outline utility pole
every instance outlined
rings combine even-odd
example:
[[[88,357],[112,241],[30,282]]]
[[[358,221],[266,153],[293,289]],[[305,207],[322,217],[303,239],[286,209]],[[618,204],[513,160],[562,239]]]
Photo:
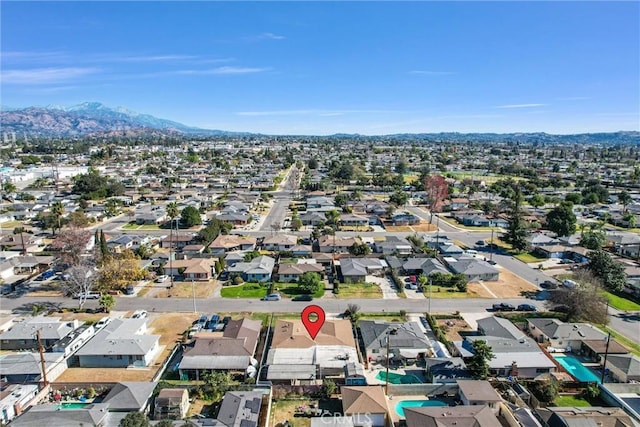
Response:
[[[49,383],[47,379],[46,372],[46,366],[44,356],[44,349],[42,345],[41,339],[40,330],[36,330],[36,335],[39,353],[41,366],[42,370],[42,375],[43,383],[44,387],[47,387]]]
[[[386,365],[385,386],[385,395],[389,396],[388,395],[389,377],[390,352],[390,331],[387,331],[386,336]]]
[[[602,369],[601,379],[601,383],[604,384],[606,369],[607,359],[609,347],[609,345],[611,337],[611,333],[609,332],[607,337],[606,340],[606,346],[605,350],[604,361]]]
[[[494,240],[494,229],[492,226],[491,231],[491,238],[489,248],[490,246],[490,261],[493,261],[493,250],[494,244],[493,246]]]

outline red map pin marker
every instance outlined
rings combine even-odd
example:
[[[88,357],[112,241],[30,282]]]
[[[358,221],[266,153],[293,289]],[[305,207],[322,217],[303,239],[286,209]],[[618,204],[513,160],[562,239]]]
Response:
[[[320,307],[316,305],[309,305],[302,311],[301,315],[301,319],[305,327],[312,339],[316,337],[323,325],[325,321],[325,314],[324,310]],[[315,321],[310,318],[313,315],[317,316],[316,317]]]

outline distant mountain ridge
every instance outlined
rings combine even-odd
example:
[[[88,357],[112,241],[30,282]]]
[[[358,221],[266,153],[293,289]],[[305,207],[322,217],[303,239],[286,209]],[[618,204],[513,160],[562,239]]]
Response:
[[[111,133],[115,131],[143,133],[147,130],[151,133],[163,132],[169,134],[234,135],[238,133],[224,131],[203,129],[187,126],[181,123],[131,111],[123,107],[111,108],[99,102],[87,102],[69,107],[54,105],[43,107],[11,108],[2,107],[0,114],[0,123],[3,133],[12,133],[46,137],[80,137],[94,134]]]
[[[9,134],[26,135],[32,137],[62,137],[109,136],[125,135],[129,136],[162,135],[259,136],[255,133],[204,129],[188,126],[178,122],[160,118],[147,114],[138,113],[122,107],[112,108],[98,102],[85,102],[74,106],[51,105],[44,107],[15,108],[4,106],[0,106],[0,133]],[[523,133],[464,133],[452,132],[430,133],[408,133],[372,136],[357,134],[338,133],[326,137],[344,139],[379,138],[389,140],[423,140],[448,142],[452,141],[487,142],[516,142],[531,143],[535,142],[580,143],[608,143],[612,144],[627,143],[640,144],[640,131],[621,131],[619,132],[558,135],[541,132]]]

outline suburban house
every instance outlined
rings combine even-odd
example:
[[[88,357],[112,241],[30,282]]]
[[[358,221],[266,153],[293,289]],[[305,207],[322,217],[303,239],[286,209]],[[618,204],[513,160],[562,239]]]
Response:
[[[583,341],[588,340],[595,340],[604,341],[607,336],[604,332],[587,323],[565,323],[557,319],[539,318],[527,319],[527,330],[537,342],[546,344],[552,349],[566,349],[577,352],[581,350],[583,346]]]
[[[448,258],[446,260],[449,267],[454,274],[462,274],[466,276],[468,281],[495,281],[499,280],[499,270],[491,265],[487,262],[473,258],[464,258],[456,260]]]
[[[301,221],[303,225],[308,226],[316,226],[319,224],[326,222],[326,215],[322,212],[303,212],[298,217]]]
[[[446,274],[450,273],[444,265],[436,258],[419,258],[408,258],[402,265],[402,270],[409,275],[418,275],[422,274],[428,276],[437,273]]]
[[[209,246],[211,253],[216,256],[220,256],[233,251],[250,251],[255,249],[256,245],[256,239],[252,237],[233,235],[226,235],[220,234]]]
[[[272,275],[275,264],[275,259],[264,255],[255,258],[249,262],[239,262],[232,266],[229,266],[228,270],[230,275],[236,274],[240,274],[245,281],[250,282],[266,282],[271,280]]]
[[[211,337],[204,335],[197,335],[192,345],[186,347],[178,367],[181,378],[200,380],[204,373],[216,370],[229,371],[234,374],[245,376],[254,376],[256,372],[257,361],[253,358],[261,329],[261,322],[248,319],[229,321],[226,326],[222,337]]]
[[[207,281],[213,278],[213,269],[216,259],[214,258],[194,258],[183,260],[178,259],[164,265],[163,267],[166,275],[175,276],[183,276],[185,281]]]
[[[623,426],[628,427],[634,426],[634,421],[622,408],[612,407],[547,407],[536,409],[536,413],[545,427],[579,426],[619,427]]]
[[[339,222],[341,226],[356,227],[367,227],[369,223],[369,218],[365,216],[353,214],[342,214],[339,218]]]
[[[491,347],[495,357],[487,363],[492,374],[504,377],[508,376],[526,379],[536,378],[539,374],[554,372],[557,366],[545,355],[536,342],[507,319],[491,316],[477,320],[479,336],[468,336],[463,340],[454,343],[459,354],[464,358],[471,357],[474,353],[472,343],[476,340],[481,340]]]
[[[295,264],[280,264],[278,267],[278,280],[281,282],[297,282],[303,274],[310,272],[317,273],[322,277],[324,272],[324,268],[321,264],[315,263],[315,259],[313,263],[305,262],[299,262]]]
[[[164,237],[161,241],[161,248],[172,248],[178,250],[180,250],[186,246],[194,243],[194,236],[190,234],[176,234]]]
[[[381,275],[386,267],[386,261],[376,258],[342,258],[339,262],[343,281],[349,281],[353,283],[364,282],[367,275]]]
[[[21,384],[41,381],[42,371],[42,367],[39,353],[22,352],[0,355],[0,377],[8,383],[15,384]],[[43,357],[48,381],[55,381],[67,368],[67,364],[65,360],[65,355],[61,353],[48,353],[43,353]]]
[[[164,207],[158,206],[152,206],[148,207],[143,208],[145,209],[136,210],[134,217],[136,224],[141,225],[147,224],[152,225],[159,225],[167,221],[169,218]]]
[[[501,427],[502,425],[490,407],[485,405],[478,406],[461,406],[441,408],[435,407],[404,408],[407,427],[440,427],[444,426],[477,427]]]
[[[350,418],[354,426],[386,427],[390,425],[389,409],[387,405],[387,398],[381,386],[341,386],[343,412],[344,416]]]
[[[394,226],[402,226],[415,225],[420,224],[421,220],[419,216],[406,212],[401,213],[397,213],[393,215],[391,221]]]
[[[127,319],[114,319],[108,324],[95,334],[93,338],[77,351],[80,367],[102,368],[138,366],[138,367],[149,366],[160,352],[159,335],[147,335],[146,319],[142,318],[135,319],[129,318]]]
[[[425,372],[427,379],[433,383],[454,383],[460,379],[472,379],[472,375],[461,357],[435,357],[425,359]]]
[[[488,406],[494,414],[497,414],[499,410],[499,403],[503,400],[500,396],[488,381],[480,380],[458,380],[457,382],[459,389],[458,394],[463,405],[471,406],[484,405]]]
[[[49,317],[39,316],[14,323],[8,330],[0,334],[0,347],[4,350],[34,350],[38,348],[38,344],[36,335],[39,331],[42,344],[46,351],[52,351],[53,346],[59,341],[71,334],[73,331],[80,327],[80,323],[78,320],[66,321],[62,321],[60,317]]]
[[[190,404],[188,390],[184,388],[166,388],[161,390],[155,399],[154,410],[154,416],[156,420],[165,419],[181,419],[185,417],[187,413]]]
[[[149,409],[152,398],[157,382],[143,381],[145,382],[118,382],[112,387],[104,398],[102,402],[108,404],[108,408],[110,412],[141,412],[146,413]]]
[[[375,252],[380,253],[387,255],[395,254],[400,255],[410,255],[412,252],[412,245],[406,238],[398,236],[387,236],[384,241],[376,241],[373,248]]]
[[[363,243],[359,237],[343,237],[339,236],[323,235],[318,240],[319,251],[325,253],[337,252],[340,253],[348,253],[350,248],[355,244],[359,245]]]
[[[344,366],[349,363],[357,363],[358,359],[355,340],[353,336],[351,324],[349,320],[326,320],[315,339],[311,339],[301,320],[277,320],[274,329],[272,343],[267,358],[267,379],[274,382],[294,385],[313,384],[327,376],[344,376]]]
[[[269,237],[265,237],[262,244],[263,249],[271,251],[291,251],[297,244],[298,237],[294,235],[279,234]]]
[[[7,384],[5,383],[0,386],[0,424],[5,425],[23,413],[24,409],[28,407],[38,394],[39,388],[38,384]],[[45,425],[44,423],[39,425]]]
[[[206,424],[215,427],[258,427],[260,424],[262,408],[268,405],[269,396],[259,391],[227,391],[223,399],[216,419],[212,423]]]
[[[404,363],[411,363],[428,357],[431,351],[431,347],[429,341],[424,333],[416,322],[407,322],[401,323],[391,322],[362,320],[360,323],[360,329],[366,355],[368,361],[385,361],[387,357],[386,351],[388,343],[389,351],[393,360]]]
[[[626,383],[627,382],[640,382],[640,357],[632,354],[608,354],[606,368],[615,381]]]

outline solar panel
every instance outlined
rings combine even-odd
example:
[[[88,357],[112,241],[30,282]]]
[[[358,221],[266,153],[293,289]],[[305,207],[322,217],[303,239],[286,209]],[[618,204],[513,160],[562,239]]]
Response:
[[[257,427],[257,425],[256,421],[248,420],[241,420],[240,425],[240,427]]]

